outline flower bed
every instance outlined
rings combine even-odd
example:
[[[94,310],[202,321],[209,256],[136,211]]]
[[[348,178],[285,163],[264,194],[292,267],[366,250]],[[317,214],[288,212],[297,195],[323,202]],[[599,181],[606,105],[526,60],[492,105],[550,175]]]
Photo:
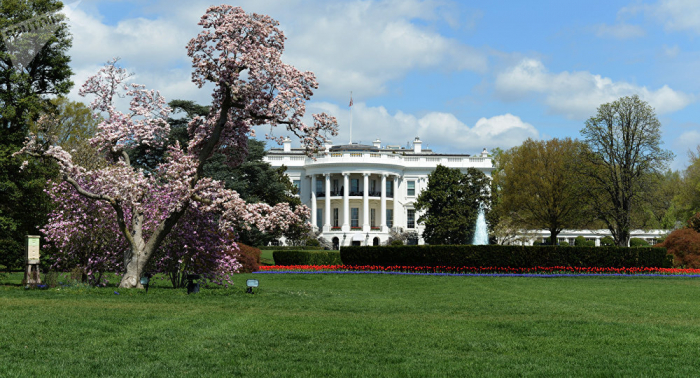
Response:
[[[257,273],[361,273],[394,274],[439,275],[510,276],[520,276],[527,277],[531,276],[542,277],[581,276],[671,276],[700,277],[700,269],[686,269],[637,267],[627,268],[575,267],[556,266],[552,267],[517,268],[483,267],[462,267],[440,266],[433,267],[423,266],[390,266],[386,267],[371,265],[362,266],[352,265],[297,265],[277,266],[261,266]]]

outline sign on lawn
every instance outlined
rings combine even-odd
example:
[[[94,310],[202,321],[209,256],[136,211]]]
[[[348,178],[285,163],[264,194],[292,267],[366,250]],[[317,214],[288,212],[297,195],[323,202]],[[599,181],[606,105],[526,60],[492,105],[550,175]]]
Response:
[[[28,235],[26,236],[27,246],[27,259],[28,263],[33,264],[38,264],[40,259],[40,236]]]

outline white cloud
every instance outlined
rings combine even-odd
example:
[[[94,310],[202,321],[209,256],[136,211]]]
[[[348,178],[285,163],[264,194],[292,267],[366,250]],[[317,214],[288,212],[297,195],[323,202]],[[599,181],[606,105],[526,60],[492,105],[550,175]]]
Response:
[[[667,30],[674,31],[689,31],[696,34],[700,34],[700,3],[696,0],[662,0],[646,9],[648,13],[662,22]]]
[[[622,81],[616,82],[608,78],[585,71],[571,72],[550,73],[541,61],[533,59],[524,59],[519,63],[497,75],[495,86],[497,95],[505,100],[513,100],[522,99],[534,93],[538,93],[544,96],[544,101],[551,113],[560,114],[572,119],[585,119],[594,115],[598,106],[604,103],[612,102],[620,97],[636,94],[655,108],[657,114],[670,113],[684,108],[693,101],[693,96],[672,89],[665,85],[657,90],[652,90]]]
[[[644,29],[637,25],[633,25],[624,23],[620,23],[614,25],[600,24],[595,27],[597,37],[610,37],[621,40],[634,38],[641,37],[645,35]]]
[[[671,166],[672,169],[679,170],[684,170],[689,165],[688,152],[696,153],[700,152],[700,131],[694,130],[691,130],[684,132],[674,139],[672,143],[672,147],[674,151],[677,151],[675,159]],[[696,128],[700,127],[697,123],[689,126]]]
[[[449,152],[475,154],[480,153],[483,148],[493,149],[494,147],[509,148],[519,144],[527,138],[539,139],[539,132],[532,125],[511,114],[498,115],[490,118],[481,118],[471,127],[458,119],[452,113],[430,112],[419,116],[398,111],[391,115],[384,107],[368,107],[363,103],[355,103],[353,107],[353,120],[352,141],[367,144],[378,138],[386,145],[405,145],[416,137],[420,137],[424,148],[431,148],[434,152],[441,153]],[[336,145],[350,142],[349,110],[330,103],[312,102],[309,106],[309,111],[315,113],[328,112],[337,116],[340,124],[339,136],[332,139]],[[284,132],[277,129],[278,134]]]
[[[485,71],[488,63],[486,53],[441,35],[429,27],[417,25],[434,22],[451,25],[457,25],[453,12],[448,12],[438,1],[400,0],[389,0],[330,3],[323,1],[262,1],[244,0],[236,4],[248,12],[266,13],[278,21],[287,38],[284,60],[300,69],[315,72],[320,85],[317,94],[345,99],[351,90],[369,97],[386,92],[388,82],[400,79],[413,70],[428,69]],[[189,81],[190,62],[184,46],[201,30],[197,23],[211,3],[205,1],[165,0],[144,5],[136,2],[127,4],[140,10],[134,14],[157,15],[153,20],[145,17],[124,18],[113,24],[106,22],[93,3],[73,9],[69,14],[71,29],[74,39],[70,54],[74,71],[83,72],[101,64],[116,56],[121,57],[123,66],[139,75],[140,82],[153,89],[164,89],[153,85],[174,80],[181,84],[169,85],[172,89],[185,86],[179,82]],[[181,98],[191,93],[190,89],[184,94],[162,90],[167,98]],[[192,99],[209,102],[208,93]],[[75,93],[82,81],[76,81]],[[184,69],[182,76],[174,75]]]

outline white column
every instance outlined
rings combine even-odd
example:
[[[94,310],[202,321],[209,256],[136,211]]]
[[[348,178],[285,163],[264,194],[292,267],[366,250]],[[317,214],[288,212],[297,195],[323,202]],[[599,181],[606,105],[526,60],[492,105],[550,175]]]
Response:
[[[316,184],[317,180],[316,175],[312,175],[311,178],[311,217],[312,229],[316,230],[317,226],[317,203]]]
[[[402,218],[400,212],[402,212],[404,208],[399,208],[399,202],[398,200],[399,196],[398,185],[399,179],[398,175],[393,177],[393,218],[392,223],[394,227],[402,227],[398,223]]]
[[[369,213],[369,199],[368,195],[369,189],[369,173],[364,173],[363,176],[364,181],[363,202],[363,232],[370,232]]]
[[[331,231],[331,199],[330,201],[331,194],[330,175],[328,172],[325,176],[325,214],[324,227],[324,231]]]
[[[350,231],[349,197],[349,173],[343,173],[343,222],[342,231],[346,232]]]
[[[381,189],[380,212],[380,218],[381,220],[380,225],[380,229],[382,232],[386,232],[386,220],[387,222],[386,215],[386,181],[387,175],[382,173],[381,182]]]

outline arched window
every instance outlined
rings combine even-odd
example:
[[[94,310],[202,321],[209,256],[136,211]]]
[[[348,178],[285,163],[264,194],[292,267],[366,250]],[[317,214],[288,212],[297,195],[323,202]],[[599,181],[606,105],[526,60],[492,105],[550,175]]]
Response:
[[[339,239],[338,237],[334,237],[332,240],[333,249],[335,250],[339,250]]]

